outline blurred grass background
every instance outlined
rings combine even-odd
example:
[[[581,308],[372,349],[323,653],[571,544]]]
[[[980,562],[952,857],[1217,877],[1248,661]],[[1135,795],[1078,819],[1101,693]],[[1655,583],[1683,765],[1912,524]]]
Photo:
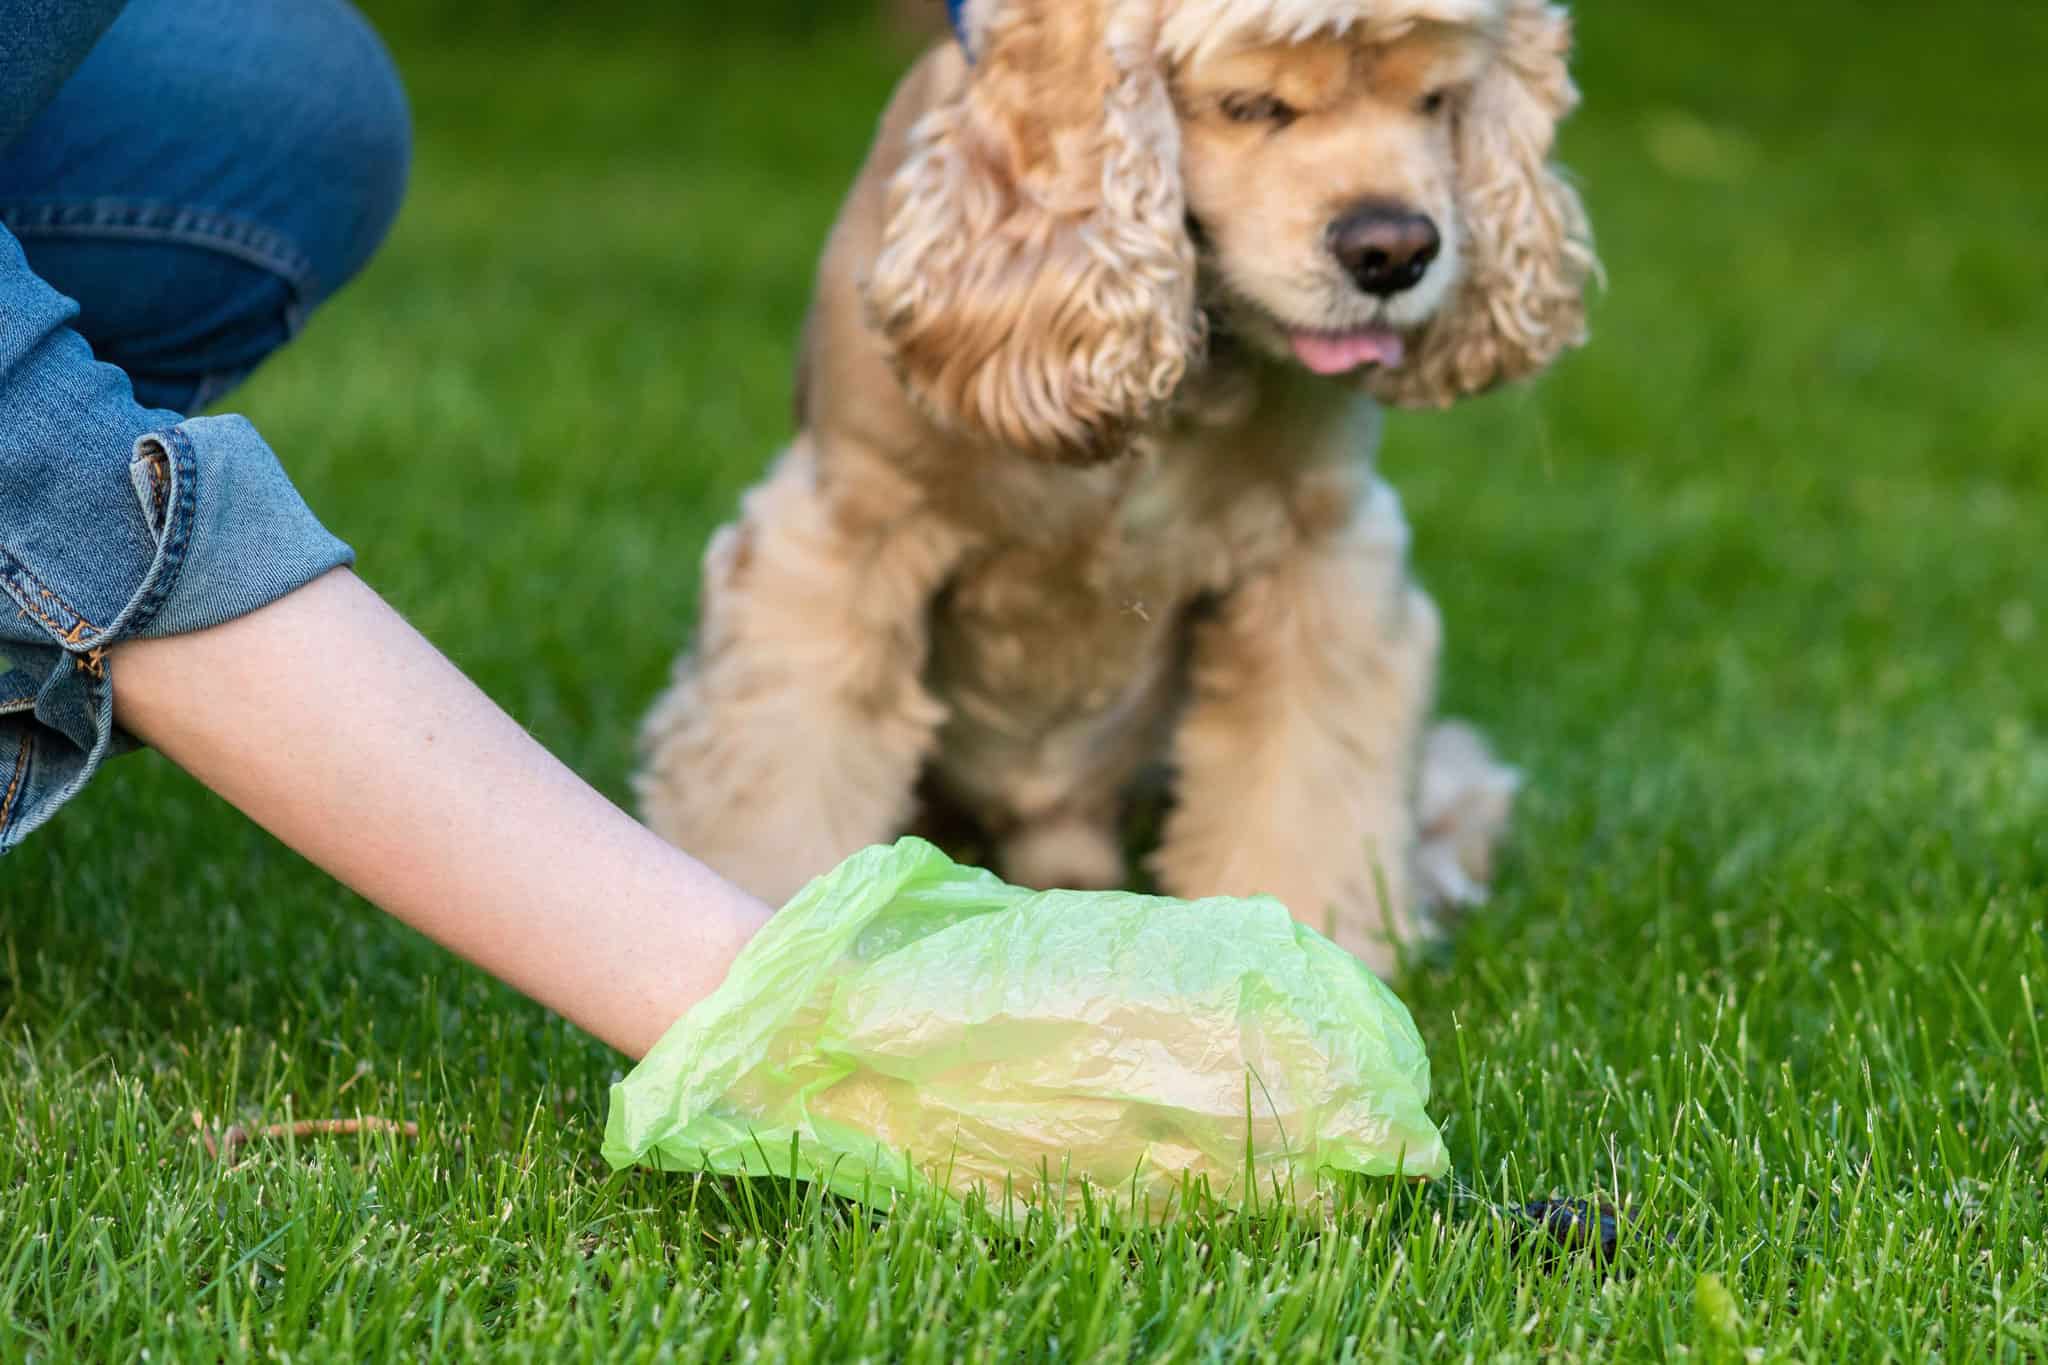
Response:
[[[1593,211],[1610,277],[1589,348],[1537,384],[1442,415],[1398,416],[1382,459],[1416,526],[1416,561],[1448,620],[1445,709],[1478,720],[1530,777],[1496,903],[1399,981],[1437,1058],[1442,1115],[1464,1187],[1502,1200],[1599,1191],[1634,1202],[1652,1228],[1621,1280],[1547,1274],[1510,1258],[1492,1221],[1443,1190],[1404,1200],[1349,1253],[1238,1227],[1046,1253],[1008,1251],[912,1220],[870,1247],[860,1221],[816,1204],[765,1225],[696,1208],[688,1181],[607,1175],[594,1156],[614,1057],[353,901],[152,756],[124,760],[0,872],[0,1357],[433,1354],[461,1348],[588,1358],[634,1349],[787,1357],[1395,1352],[1418,1355],[2042,1356],[2048,985],[2048,326],[2045,12],[1972,0],[1938,10],[1882,0],[1707,7],[1578,6],[1585,105],[1562,139]],[[700,547],[787,433],[790,354],[819,245],[907,51],[899,31],[866,11],[771,0],[712,13],[661,4],[370,4],[408,77],[419,133],[413,193],[396,235],[372,270],[238,397],[375,583],[545,742],[622,799],[635,725],[689,629]],[[420,1119],[423,1141],[258,1156],[225,1175],[187,1137],[192,1109],[219,1121],[361,1111]],[[1209,1285],[1208,1311],[1185,1336],[1174,1306]]]

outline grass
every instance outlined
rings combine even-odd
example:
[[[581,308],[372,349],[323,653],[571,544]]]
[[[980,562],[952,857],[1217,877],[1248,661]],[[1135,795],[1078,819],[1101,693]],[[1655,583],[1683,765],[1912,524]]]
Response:
[[[0,872],[0,1359],[756,1358],[833,1360],[1334,1358],[2048,1358],[2048,638],[2048,407],[2040,52],[2048,20],[1985,0],[1929,14],[1888,0],[1622,8],[1582,5],[1584,111],[1567,132],[1612,272],[1593,346],[1533,389],[1394,425],[1385,461],[1417,526],[1417,560],[1450,623],[1446,708],[1478,719],[1531,774],[1497,901],[1397,982],[1431,1046],[1456,1180],[1398,1195],[1372,1218],[1200,1220],[1158,1232],[1081,1228],[1024,1240],[915,1209],[875,1221],[808,1191],[607,1172],[595,1154],[617,1058],[347,897],[154,757],[127,758]],[[791,4],[709,18],[491,22],[467,6],[385,4],[420,120],[419,172],[403,227],[378,265],[240,397],[373,580],[546,742],[621,797],[634,725],[689,626],[697,551],[786,430],[786,368],[814,253],[898,62],[888,43],[849,20],[804,24]],[[1614,1273],[1519,1252],[1492,1206],[1555,1195],[1606,1197],[1634,1211]],[[423,1134],[260,1145],[227,1169],[192,1139],[194,1110],[216,1125],[361,1112],[418,1121]]]

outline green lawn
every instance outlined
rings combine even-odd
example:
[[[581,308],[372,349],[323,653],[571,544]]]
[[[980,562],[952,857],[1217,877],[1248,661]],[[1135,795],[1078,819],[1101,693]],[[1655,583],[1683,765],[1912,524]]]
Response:
[[[605,1170],[596,1153],[615,1056],[367,910],[152,756],[125,760],[0,872],[0,1360],[435,1357],[1072,1359],[1278,1357],[2048,1359],[2048,321],[2047,22],[2036,7],[1853,0],[1650,7],[1581,5],[1585,109],[1567,132],[1611,269],[1591,348],[1530,390],[1394,425],[1385,462],[1415,521],[1418,561],[1449,622],[1446,707],[1480,721],[1531,777],[1495,904],[1397,981],[1431,1046],[1456,1177],[1363,1215],[1012,1238],[911,1213],[876,1221],[810,1195]],[[635,725],[690,624],[698,550],[786,430],[788,360],[814,254],[900,57],[852,19],[804,30],[792,0],[713,20],[582,18],[575,32],[476,18],[486,7],[384,0],[420,122],[415,192],[386,256],[240,398],[371,579],[549,745],[622,798]],[[1607,1197],[1635,1214],[1613,1274],[1515,1252],[1495,1205],[1555,1195]],[[193,1111],[218,1124],[362,1112],[418,1121],[422,1136],[260,1147],[226,1169],[193,1141]]]

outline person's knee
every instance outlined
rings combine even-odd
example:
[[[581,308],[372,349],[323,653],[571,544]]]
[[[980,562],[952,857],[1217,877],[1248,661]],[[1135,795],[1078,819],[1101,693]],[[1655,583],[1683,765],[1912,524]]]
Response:
[[[340,88],[352,93],[335,122],[300,130],[309,141],[325,143],[324,154],[331,159],[337,175],[329,183],[342,193],[345,230],[337,234],[331,259],[320,271],[322,286],[331,291],[358,273],[369,261],[395,223],[406,192],[412,159],[412,121],[401,78],[384,46],[359,16],[353,16],[353,39],[345,59]]]
[[[412,122],[401,78],[387,50],[362,16],[342,0],[272,0],[245,21],[255,29],[250,39],[272,49],[272,61],[243,64],[236,88],[222,96],[236,104],[243,137],[262,140],[251,162],[270,167],[267,187],[252,187],[251,200],[266,200],[257,215],[295,244],[312,269],[301,306],[310,308],[363,270],[395,223],[407,188],[412,155]]]
[[[310,307],[362,269],[392,226],[404,193],[411,155],[411,121],[403,88],[392,58],[361,13],[343,0],[132,0],[101,42],[0,166],[0,200],[20,205],[92,203],[125,216],[120,225],[131,241],[146,237],[217,250],[284,275]]]
[[[396,220],[411,165],[411,121],[402,85],[389,53],[361,15],[343,0],[133,0],[89,58],[0,163],[0,219],[20,237],[35,270],[81,304],[78,326],[102,355],[127,369],[149,402],[182,411],[216,398],[292,335],[310,312],[366,266]]]

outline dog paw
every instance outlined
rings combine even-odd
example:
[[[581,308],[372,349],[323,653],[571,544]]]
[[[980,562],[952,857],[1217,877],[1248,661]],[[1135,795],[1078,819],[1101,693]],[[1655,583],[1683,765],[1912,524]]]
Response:
[[[1495,849],[1506,830],[1521,779],[1519,772],[1498,759],[1478,731],[1457,721],[1435,725],[1425,737],[1418,779],[1416,888],[1423,906],[1438,910],[1479,905],[1487,899],[1493,874]]]
[[[999,854],[1004,878],[1012,883],[1040,890],[1101,890],[1121,887],[1125,878],[1124,858],[1112,831],[1078,819],[1056,819],[1026,827],[1003,841]]]

